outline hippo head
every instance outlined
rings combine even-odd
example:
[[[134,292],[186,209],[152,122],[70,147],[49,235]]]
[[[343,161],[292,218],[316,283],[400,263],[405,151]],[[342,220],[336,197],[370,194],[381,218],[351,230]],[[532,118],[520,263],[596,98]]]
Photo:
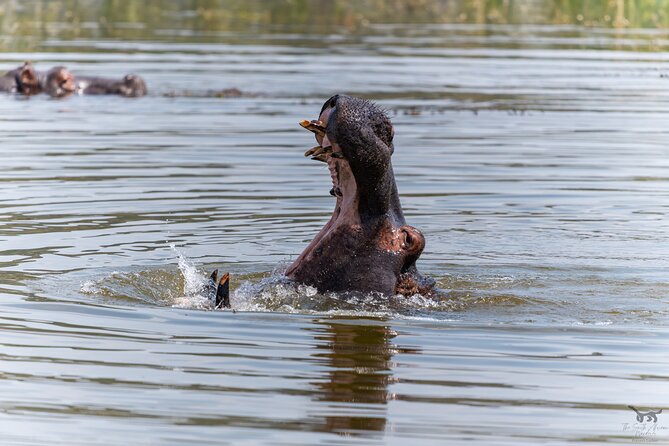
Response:
[[[44,91],[52,97],[64,97],[74,93],[77,87],[75,79],[72,73],[66,68],[62,66],[58,66],[53,68],[46,73],[43,83]]]
[[[127,97],[138,97],[143,96],[147,94],[147,89],[146,85],[144,81],[140,76],[129,74],[124,77],[119,88],[120,94]]]
[[[32,95],[40,93],[42,90],[42,86],[40,82],[39,76],[30,62],[26,62],[15,71],[15,80],[18,92],[25,95]]]
[[[298,282],[314,286],[320,291],[342,291],[375,292],[387,295],[430,294],[434,281],[419,275],[415,265],[425,245],[425,239],[420,231],[406,224],[399,198],[391,163],[394,131],[387,114],[373,103],[359,98],[337,95],[329,99],[323,106],[318,120],[301,122],[302,126],[314,132],[319,145],[305,154],[328,164],[333,186],[330,192],[336,199],[335,209],[329,221],[286,272],[288,277]]]

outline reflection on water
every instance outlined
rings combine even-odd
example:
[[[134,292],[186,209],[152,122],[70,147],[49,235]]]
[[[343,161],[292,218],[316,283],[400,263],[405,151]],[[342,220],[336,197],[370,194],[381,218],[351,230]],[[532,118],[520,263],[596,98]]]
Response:
[[[0,324],[3,331],[0,380],[6,385],[0,403],[0,424],[5,444],[115,444],[121,438],[131,442],[166,445],[251,442],[305,444],[357,444],[361,441],[418,442],[475,442],[507,444],[536,444],[537,437],[549,444],[562,444],[566,441],[601,444],[630,441],[630,434],[622,432],[624,423],[633,423],[635,415],[626,405],[662,407],[666,393],[666,359],[667,337],[650,329],[631,330],[585,327],[488,327],[464,324],[443,324],[357,319],[309,319],[301,316],[101,307],[45,302],[4,304]]]
[[[669,241],[667,154],[667,31],[632,27],[666,22],[662,2],[371,1],[352,2],[218,1],[94,1],[0,2],[0,49],[0,68],[10,68],[29,58],[41,69],[63,63],[81,75],[138,73],[147,79],[151,95],[141,99],[76,97],[66,99],[0,97],[0,378],[0,424],[3,445],[90,444],[428,444],[628,444],[635,438],[622,427],[636,418],[628,407],[666,408]],[[323,100],[338,91],[376,99],[391,115],[396,132],[393,164],[408,222],[422,230],[428,240],[419,268],[436,279],[444,295],[439,299],[320,294],[313,288],[288,284],[280,274],[328,219],[333,206],[327,169],[301,156],[313,141],[296,123],[316,116]],[[215,268],[232,272],[232,311],[213,311],[201,291],[204,279]],[[219,98],[208,93],[235,88],[249,94]],[[666,443],[667,421],[659,414],[657,440]],[[596,20],[605,28],[582,27]]]
[[[397,335],[387,326],[368,325],[348,322],[340,323],[334,320],[321,322],[321,328],[314,329],[318,352],[314,356],[327,365],[331,371],[328,379],[314,383],[319,390],[319,401],[346,404],[337,410],[337,404],[331,405],[334,414],[326,416],[326,431],[344,435],[352,435],[372,431],[384,431],[386,427],[385,406],[390,396],[388,388],[392,380],[392,365],[391,361],[397,347],[391,344],[391,339]]]

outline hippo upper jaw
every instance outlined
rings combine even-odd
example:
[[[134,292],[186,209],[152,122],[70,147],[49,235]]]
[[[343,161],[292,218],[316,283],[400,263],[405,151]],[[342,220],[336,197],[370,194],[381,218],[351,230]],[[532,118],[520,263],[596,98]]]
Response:
[[[399,200],[390,159],[392,152],[392,127],[384,114],[369,102],[344,96],[334,96],[323,107],[319,120],[327,125],[326,130],[317,132],[317,142],[330,153],[338,156],[325,156],[333,185],[331,194],[335,196],[336,202],[332,217],[286,272],[287,276],[296,281],[315,286],[321,291],[344,291],[377,292],[385,295],[425,293],[431,284],[419,275],[414,265],[425,245],[425,239],[418,229],[406,225]],[[377,136],[379,129],[385,139]]]

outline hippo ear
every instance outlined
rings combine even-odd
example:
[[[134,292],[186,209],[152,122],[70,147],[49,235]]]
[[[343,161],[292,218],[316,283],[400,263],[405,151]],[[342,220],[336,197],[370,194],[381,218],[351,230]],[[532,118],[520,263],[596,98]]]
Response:
[[[406,253],[411,256],[419,256],[422,252],[425,246],[425,238],[421,232],[417,229],[411,226],[405,225],[399,229],[403,232],[404,238],[402,245],[403,248]]]
[[[31,63],[29,62],[25,62],[19,71],[17,75],[17,82],[20,87],[27,87],[29,88],[37,84],[38,79],[36,74]]]

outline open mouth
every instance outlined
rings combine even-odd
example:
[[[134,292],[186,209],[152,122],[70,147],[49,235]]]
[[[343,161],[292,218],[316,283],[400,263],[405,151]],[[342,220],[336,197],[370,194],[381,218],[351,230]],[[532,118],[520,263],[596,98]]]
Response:
[[[337,200],[333,213],[330,219],[314,238],[292,266],[286,272],[289,276],[303,260],[310,257],[331,233],[339,226],[343,225],[358,224],[359,220],[355,203],[356,189],[355,181],[349,165],[343,154],[336,149],[336,145],[332,144],[326,134],[326,129],[321,120],[302,120],[299,125],[315,134],[318,145],[306,151],[304,155],[314,160],[326,163],[331,177],[332,185],[330,192]]]
[[[299,123],[302,127],[314,133],[319,144],[303,153],[305,157],[309,157],[313,160],[319,161],[327,163],[333,185],[330,194],[336,197],[343,197],[343,192],[339,185],[340,180],[339,176],[340,168],[340,164],[336,161],[344,158],[344,155],[339,151],[335,150],[326,135],[326,129],[322,121],[318,120],[303,120]]]
[[[386,114],[371,102],[337,94],[325,103],[317,120],[302,120],[299,125],[314,134],[318,145],[306,151],[305,156],[327,164],[332,183],[330,194],[336,198],[336,204],[329,220],[287,270],[286,275],[297,282],[316,286],[319,290],[334,291],[378,292],[387,295],[399,293],[409,295],[422,290],[428,283],[422,280],[414,265],[425,245],[425,240],[420,231],[406,224],[400,203],[390,160],[394,148],[392,143],[393,129]]]
[[[343,158],[343,153],[334,150],[332,145],[326,135],[326,130],[321,120],[304,120],[299,123],[304,128],[315,134],[319,145],[308,150],[304,155],[318,161],[327,162],[328,158]]]

